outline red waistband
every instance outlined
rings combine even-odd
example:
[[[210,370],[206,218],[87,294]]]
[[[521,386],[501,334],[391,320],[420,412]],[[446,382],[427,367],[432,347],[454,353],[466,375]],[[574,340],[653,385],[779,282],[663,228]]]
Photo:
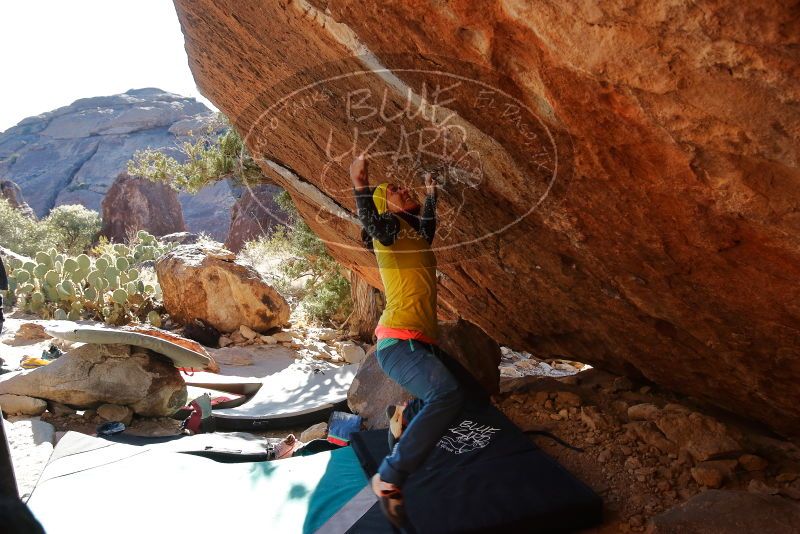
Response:
[[[430,344],[436,345],[437,341],[426,336],[421,332],[416,330],[388,327],[380,324],[376,327],[375,332],[377,339],[389,338],[418,340]]]

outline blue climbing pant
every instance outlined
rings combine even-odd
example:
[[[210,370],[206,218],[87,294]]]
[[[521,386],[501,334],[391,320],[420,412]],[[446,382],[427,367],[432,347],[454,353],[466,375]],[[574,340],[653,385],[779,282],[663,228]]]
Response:
[[[379,340],[376,356],[380,366],[389,377],[423,402],[419,411],[411,421],[392,451],[383,461],[378,470],[382,480],[401,486],[409,475],[422,465],[430,452],[461,410],[464,400],[464,395],[457,380],[434,352],[440,349],[416,340],[402,340],[391,338]]]

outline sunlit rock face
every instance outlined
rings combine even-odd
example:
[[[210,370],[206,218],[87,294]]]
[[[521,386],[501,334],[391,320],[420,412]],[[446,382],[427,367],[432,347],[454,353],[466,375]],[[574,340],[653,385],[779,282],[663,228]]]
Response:
[[[127,171],[127,163],[136,151],[148,148],[161,149],[176,157],[181,157],[177,148],[181,142],[192,140],[190,134],[204,134],[216,116],[203,104],[194,99],[152,88],[130,90],[123,94],[79,99],[71,104],[24,120],[0,134],[0,178],[15,181],[38,217],[46,216],[53,207],[65,204],[80,204],[99,212],[104,197],[120,173]],[[226,238],[230,221],[230,210],[236,200],[228,182],[224,181],[203,189],[197,195],[181,194],[179,198],[187,226],[194,232],[204,231],[221,241]]]
[[[800,372],[800,172],[797,167],[800,132],[800,22],[793,7],[747,0],[678,4],[666,1],[597,3],[521,1],[391,1],[237,2],[235,9],[213,0],[176,0],[192,71],[203,92],[231,118],[274,181],[290,192],[304,217],[339,260],[379,286],[373,255],[361,247],[347,171],[352,156],[369,150],[373,183],[389,178],[421,187],[423,170],[436,169],[444,182],[439,201],[440,229],[434,242],[440,271],[441,318],[465,317],[505,345],[543,355],[560,355],[651,381],[765,422],[786,434],[799,432]]]

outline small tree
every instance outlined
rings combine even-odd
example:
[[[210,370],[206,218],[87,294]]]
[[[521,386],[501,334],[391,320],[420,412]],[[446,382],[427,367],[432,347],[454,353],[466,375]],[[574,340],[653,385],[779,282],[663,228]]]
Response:
[[[80,205],[64,205],[55,207],[42,223],[49,225],[53,233],[58,235],[57,249],[75,255],[79,254],[87,250],[94,241],[101,228],[101,219],[98,212],[87,209]]]
[[[217,120],[208,125],[206,129],[198,135],[192,135],[193,140],[181,143],[178,147],[178,152],[183,156],[184,162],[179,161],[161,149],[148,149],[135,152],[133,157],[128,163],[128,174],[167,184],[177,190],[194,194],[208,184],[225,179],[254,184],[263,181],[264,177],[260,169],[248,152],[240,136],[224,115],[218,113]],[[217,134],[223,128],[223,133]]]

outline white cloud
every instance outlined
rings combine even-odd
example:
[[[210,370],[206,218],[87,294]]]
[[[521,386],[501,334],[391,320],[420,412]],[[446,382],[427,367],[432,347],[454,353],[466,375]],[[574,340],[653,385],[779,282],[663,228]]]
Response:
[[[183,38],[172,1],[166,0],[25,0],[17,3],[5,0],[0,3],[0,133],[26,117],[39,114],[70,103],[79,98],[116,94],[135,88],[153,87],[196,98],[211,106],[200,94],[190,73],[184,47]]]

